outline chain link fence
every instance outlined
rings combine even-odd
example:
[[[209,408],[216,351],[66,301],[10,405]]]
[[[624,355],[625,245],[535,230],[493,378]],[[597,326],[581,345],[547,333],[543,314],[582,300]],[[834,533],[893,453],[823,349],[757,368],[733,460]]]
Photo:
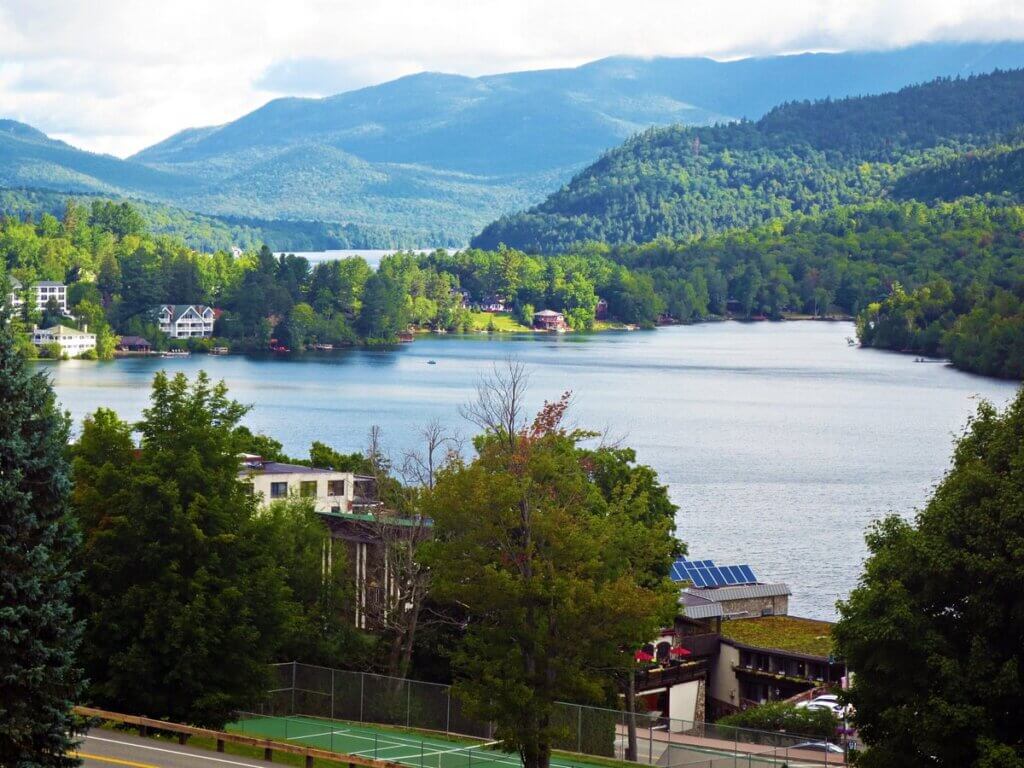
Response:
[[[262,716],[289,717],[310,717],[411,728],[490,741],[496,736],[493,724],[474,719],[465,713],[458,697],[452,694],[450,686],[367,673],[339,670],[294,662],[273,665],[275,685],[255,714]],[[666,768],[729,768],[795,761],[828,765],[844,765],[844,755],[816,751],[807,744],[820,743],[818,738],[660,717],[646,713],[635,713],[635,752],[633,762]],[[554,749],[597,757],[629,760],[629,714],[623,711],[558,702],[552,716],[557,733]]]

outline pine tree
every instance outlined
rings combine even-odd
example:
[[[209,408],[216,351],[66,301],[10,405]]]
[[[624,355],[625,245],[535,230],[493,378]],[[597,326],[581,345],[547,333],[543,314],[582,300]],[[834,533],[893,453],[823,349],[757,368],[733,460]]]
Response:
[[[79,692],[82,679],[74,658],[81,632],[73,617],[70,598],[78,577],[68,565],[80,539],[67,507],[70,488],[69,470],[65,454],[70,420],[58,410],[51,386],[43,374],[32,374],[17,346],[10,320],[0,311],[0,765],[27,768],[77,765],[77,760],[67,754],[75,742],[70,709]]]

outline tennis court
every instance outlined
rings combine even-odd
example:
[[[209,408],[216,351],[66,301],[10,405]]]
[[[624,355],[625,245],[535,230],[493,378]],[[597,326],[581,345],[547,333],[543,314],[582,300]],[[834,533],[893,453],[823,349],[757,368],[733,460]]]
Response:
[[[417,734],[364,724],[301,716],[270,716],[248,715],[226,727],[229,731],[299,744],[335,752],[392,762],[413,768],[522,768],[518,754],[501,752],[495,743]],[[654,761],[655,765],[702,768],[732,768],[740,766],[770,767],[784,765],[795,766],[800,764],[771,754],[755,755],[691,747],[672,753],[672,761],[666,753]],[[551,759],[551,768],[594,768],[598,766],[636,766],[611,760],[590,759],[557,753]],[[821,764],[810,763],[817,768]]]

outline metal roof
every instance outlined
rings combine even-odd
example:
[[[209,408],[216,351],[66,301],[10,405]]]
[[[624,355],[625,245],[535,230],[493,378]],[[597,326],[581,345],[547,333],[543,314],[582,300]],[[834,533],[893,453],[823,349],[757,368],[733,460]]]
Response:
[[[746,599],[780,596],[788,596],[792,594],[790,588],[784,583],[775,583],[773,584],[754,584],[720,587],[712,589],[688,588],[686,592],[717,602]]]
[[[720,604],[704,597],[684,590],[680,594],[679,603],[683,609],[683,615],[688,618],[699,619],[723,617],[723,608]]]

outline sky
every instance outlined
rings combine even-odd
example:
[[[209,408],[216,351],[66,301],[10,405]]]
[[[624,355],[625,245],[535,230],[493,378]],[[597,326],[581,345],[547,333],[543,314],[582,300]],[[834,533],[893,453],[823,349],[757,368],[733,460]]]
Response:
[[[281,95],[323,96],[426,70],[472,75],[576,65],[609,55],[736,57],[799,52],[889,48],[928,41],[1024,39],[1024,0],[612,0],[245,0],[0,0],[0,116],[20,120],[79,147],[124,157],[185,128],[227,122]]]

